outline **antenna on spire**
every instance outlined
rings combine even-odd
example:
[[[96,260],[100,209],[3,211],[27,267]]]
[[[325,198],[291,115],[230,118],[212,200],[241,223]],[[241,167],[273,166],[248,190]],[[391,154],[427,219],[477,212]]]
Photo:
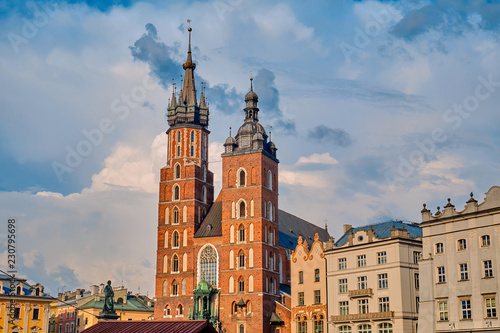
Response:
[[[269,135],[269,141],[272,142],[271,138],[271,134],[272,126],[270,126]]]
[[[253,78],[251,75],[250,79],[251,85],[251,91],[253,91]]]
[[[231,132],[232,128],[230,125],[229,129],[230,131],[229,136],[231,137],[232,136]]]

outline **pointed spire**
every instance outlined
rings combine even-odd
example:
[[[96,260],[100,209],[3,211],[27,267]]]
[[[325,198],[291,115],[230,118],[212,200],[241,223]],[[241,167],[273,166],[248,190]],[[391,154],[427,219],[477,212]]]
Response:
[[[187,59],[183,66],[185,73],[183,87],[182,91],[183,97],[183,102],[188,105],[197,105],[196,93],[194,75],[194,69],[196,68],[196,64],[192,62],[191,45],[191,34],[192,28],[190,27],[188,28],[189,36],[189,41]],[[187,21],[190,23],[190,20]]]
[[[200,104],[199,102],[200,107],[205,108],[206,108],[206,104],[205,89],[204,82],[201,82],[202,86],[202,88],[200,96]]]
[[[170,105],[171,108],[175,108],[176,104],[177,104],[175,90],[176,86],[175,88],[175,81],[172,85],[173,89],[172,90],[172,96],[171,100]]]

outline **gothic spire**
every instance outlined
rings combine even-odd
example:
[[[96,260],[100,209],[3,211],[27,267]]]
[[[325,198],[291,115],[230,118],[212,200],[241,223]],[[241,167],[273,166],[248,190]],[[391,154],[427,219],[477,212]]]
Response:
[[[183,101],[187,105],[197,105],[196,91],[195,87],[194,70],[196,68],[196,64],[192,62],[191,45],[191,34],[192,28],[190,27],[188,28],[189,36],[189,42],[187,58],[186,62],[183,65],[184,71],[185,69],[184,83],[182,91],[183,97]]]

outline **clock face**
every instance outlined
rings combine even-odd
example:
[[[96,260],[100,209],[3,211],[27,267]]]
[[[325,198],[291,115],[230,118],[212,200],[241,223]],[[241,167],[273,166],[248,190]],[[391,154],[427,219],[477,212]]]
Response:
[[[241,147],[249,147],[250,145],[250,138],[247,136],[241,138]]]

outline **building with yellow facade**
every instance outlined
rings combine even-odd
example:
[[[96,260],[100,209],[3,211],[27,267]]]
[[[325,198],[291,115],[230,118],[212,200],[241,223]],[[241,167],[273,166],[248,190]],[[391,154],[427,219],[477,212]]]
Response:
[[[26,283],[26,279],[18,278],[12,278],[7,275],[0,275],[0,333],[44,333],[48,332],[50,303],[52,302],[53,298],[44,293],[44,288],[40,283],[32,286]]]

